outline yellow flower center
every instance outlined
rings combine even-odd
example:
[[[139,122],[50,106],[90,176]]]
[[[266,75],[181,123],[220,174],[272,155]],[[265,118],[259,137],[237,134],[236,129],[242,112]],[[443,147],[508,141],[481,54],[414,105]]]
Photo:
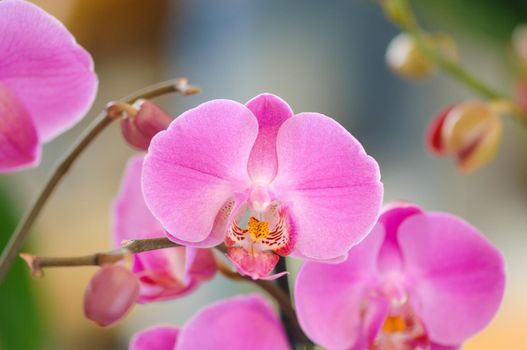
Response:
[[[407,328],[406,320],[399,316],[388,316],[385,321],[383,327],[383,331],[387,334],[391,334],[405,331]]]
[[[269,223],[266,221],[261,221],[253,217],[250,217],[248,223],[248,232],[251,237],[254,241],[257,241],[265,238],[269,236],[270,231],[269,230]]]

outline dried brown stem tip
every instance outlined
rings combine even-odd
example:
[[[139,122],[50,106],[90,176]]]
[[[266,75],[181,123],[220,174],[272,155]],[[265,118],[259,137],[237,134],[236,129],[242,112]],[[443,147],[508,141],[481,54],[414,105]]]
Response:
[[[193,95],[201,92],[201,88],[194,86],[189,86],[188,83],[188,79],[186,78],[180,78],[175,80],[175,85],[176,91],[186,96]]]

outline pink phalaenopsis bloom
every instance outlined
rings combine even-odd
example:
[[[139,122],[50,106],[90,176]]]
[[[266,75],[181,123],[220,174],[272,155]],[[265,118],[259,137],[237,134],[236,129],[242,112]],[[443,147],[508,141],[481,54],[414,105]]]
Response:
[[[198,287],[200,283],[212,278],[216,271],[216,265],[213,254],[209,249],[176,247],[133,254],[133,262],[132,271],[128,271],[123,267],[112,267],[114,274],[109,272],[96,274],[90,283],[89,289],[93,283],[104,289],[105,284],[108,289],[107,294],[86,293],[85,302],[86,316],[101,325],[107,326],[117,321],[125,315],[135,302],[144,303],[171,299],[185,295]],[[127,167],[119,195],[115,202],[113,216],[114,221],[113,230],[115,247],[120,247],[123,240],[155,238],[164,236],[164,231],[159,223],[151,214],[145,204],[142,196],[140,179],[143,160],[143,154],[130,159]],[[99,306],[112,302],[117,305],[128,305],[120,308],[104,308]],[[139,291],[135,294],[128,292],[134,289],[136,284]]]
[[[133,258],[133,271],[140,280],[141,286],[139,302],[144,302],[167,299],[187,293],[197,287],[201,281],[210,280],[216,272],[216,266],[213,254],[209,249],[175,247],[134,254]],[[123,240],[154,238],[165,236],[165,232],[160,224],[151,214],[144,201],[141,189],[141,174],[143,163],[143,155],[138,155],[131,159],[127,166],[119,194],[115,202],[113,215],[114,219],[113,229],[115,246],[119,247]]]
[[[464,341],[484,328],[494,316],[502,299],[505,283],[504,260],[501,254],[481,233],[461,219],[450,214],[434,212],[428,213],[414,206],[399,204],[385,211],[368,237],[350,251],[347,261],[338,265],[307,262],[301,269],[296,282],[295,297],[298,316],[303,329],[312,340],[329,349],[378,350],[447,350],[459,349]]]
[[[97,80],[90,55],[76,43],[74,38],[59,21],[31,3],[20,0],[5,0],[0,2],[0,173],[36,165],[39,161],[42,143],[47,142],[74,125],[84,116],[94,100],[97,86]]]
[[[234,297],[205,307],[181,329],[171,326],[156,326],[145,330],[135,335],[130,344],[129,350],[188,350],[203,349],[256,350],[290,350],[284,330],[276,314],[264,299],[257,295],[240,297]]]
[[[379,212],[382,199],[382,188],[378,166],[374,159],[368,156],[359,142],[333,119],[318,113],[302,113],[294,116],[290,107],[281,99],[271,94],[261,94],[244,105],[230,100],[213,100],[186,112],[174,120],[166,131],[160,132],[152,141],[145,162],[143,176],[143,187],[146,203],[174,241],[190,246],[211,247],[225,242],[229,247],[228,256],[240,273],[255,278],[275,278],[270,275],[280,256],[290,255],[315,261],[333,261],[344,259],[349,249],[363,239],[374,224]]]

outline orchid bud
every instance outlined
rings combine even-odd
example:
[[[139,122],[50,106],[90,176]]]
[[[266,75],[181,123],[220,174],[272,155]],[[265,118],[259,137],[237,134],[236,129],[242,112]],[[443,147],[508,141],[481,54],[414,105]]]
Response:
[[[462,103],[448,108],[443,111],[432,121],[427,134],[427,144],[429,149],[434,153],[441,155],[451,154],[456,158],[459,171],[468,173],[482,166],[487,163],[495,156],[501,139],[502,129],[501,119],[491,105],[483,102],[472,101]]]
[[[125,117],[121,120],[121,129],[123,136],[128,143],[132,146],[142,150],[147,150],[153,137],[159,132],[166,129],[172,120],[169,114],[155,104],[146,100],[138,100],[132,107],[136,109],[136,114],[132,113],[127,113]]]
[[[525,80],[520,80],[516,85],[516,89],[515,94],[516,92],[515,100],[520,109],[525,113],[527,113],[527,81]]]
[[[524,66],[527,65],[527,24],[520,24],[514,29],[511,40],[512,48],[514,53],[520,64]]]
[[[102,327],[110,326],[125,316],[137,300],[139,293],[139,282],[133,273],[129,270],[122,266],[116,265],[102,266],[100,269],[92,278],[86,289],[84,299],[84,310],[86,318],[90,319]]]
[[[397,74],[405,78],[412,79],[419,79],[429,76],[435,72],[437,68],[435,64],[419,48],[413,37],[405,33],[401,33],[392,40],[388,46],[385,58],[388,66]],[[437,50],[440,54],[449,59],[457,59],[457,52],[454,41],[449,37],[443,34],[432,34],[425,38],[426,42],[432,49]]]

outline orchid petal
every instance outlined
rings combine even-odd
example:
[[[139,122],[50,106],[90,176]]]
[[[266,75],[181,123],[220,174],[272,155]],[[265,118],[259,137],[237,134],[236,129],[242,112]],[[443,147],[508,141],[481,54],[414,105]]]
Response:
[[[75,124],[85,115],[94,100],[97,86],[97,80],[90,55],[76,43],[74,38],[60,22],[38,7],[26,1],[5,0],[0,2],[0,38],[9,38],[0,42],[0,81],[14,93],[25,107],[33,121],[40,140],[48,141]]]
[[[348,258],[343,264],[329,264],[313,262],[305,262],[298,274],[295,289],[295,300],[297,313],[301,327],[314,342],[330,349],[349,349],[364,340],[362,335],[364,331],[370,337],[374,337],[371,333],[378,329],[383,321],[382,317],[369,316],[369,325],[365,324],[361,314],[365,302],[368,298],[368,290],[378,282],[377,257],[384,238],[384,228],[378,224],[367,237],[361,243],[350,250]],[[383,312],[384,308],[378,307],[379,312]]]
[[[215,262],[212,253],[207,250],[179,247],[164,249],[134,254],[133,272],[140,278],[141,284],[140,295],[138,302],[142,303],[173,298],[188,293],[196,287],[198,280],[205,280],[211,278],[215,272]],[[156,238],[165,234],[160,224],[153,216],[145,204],[141,189],[141,175],[144,156],[140,155],[131,158],[127,165],[120,192],[114,204],[114,237],[115,245],[119,247],[122,240],[135,239]]]
[[[254,280],[261,279],[268,279],[270,280],[278,278],[287,273],[281,273],[270,275],[270,274],[274,269],[280,257],[273,253],[255,250],[254,252],[249,253],[247,249],[240,247],[230,247],[228,250],[227,257],[233,264],[241,275],[250,277]]]
[[[279,131],[277,139],[278,173],[272,184],[278,198],[292,202],[290,211],[297,227],[298,235],[295,249],[298,255],[307,259],[322,260],[330,260],[346,254],[350,248],[361,241],[374,225],[380,210],[383,190],[378,166],[374,159],[368,156],[358,141],[335,121],[323,115],[315,113],[303,113],[285,121]]]
[[[416,312],[425,324],[431,340],[446,345],[456,345],[484,328],[496,313],[503,296],[505,280],[504,260],[500,252],[473,227],[457,217],[444,213],[415,214],[406,219],[399,228],[399,244],[405,263],[407,283],[410,291],[410,300]]]
[[[30,117],[27,111],[14,94],[6,87],[0,83],[0,172],[10,171],[37,164],[40,158],[40,150],[37,133]]]
[[[129,350],[174,350],[175,348],[180,331],[178,328],[171,326],[154,326],[135,334],[130,343]]]
[[[259,128],[258,136],[255,142],[250,155],[248,166],[248,171],[253,182],[258,183],[268,183],[276,176],[277,169],[276,140],[279,128],[285,120],[293,116],[293,112],[287,103],[277,96],[266,93],[257,96],[250,100],[246,105],[258,120]]]
[[[139,291],[139,284],[134,274],[124,267],[118,265],[102,266],[100,269],[92,278],[86,289],[84,299],[84,311],[87,318],[95,322],[100,326],[105,327],[113,324],[125,316],[137,300]]]
[[[205,281],[211,279],[215,275],[216,271],[216,263],[214,255],[210,249],[204,249],[188,247],[186,249],[186,256],[185,275],[189,277],[198,281]]]
[[[160,223],[154,217],[146,205],[141,188],[141,178],[144,156],[142,154],[133,157],[129,160],[125,170],[119,193],[114,203],[113,210],[113,223],[114,245],[119,248],[123,240],[154,238],[164,236],[165,233]]]
[[[264,299],[256,294],[251,296],[236,297],[207,306],[187,324],[183,328],[179,336],[175,350],[216,349],[243,350],[249,349],[256,350],[264,350],[268,349],[279,350],[290,350],[284,330],[276,314]]]
[[[431,346],[430,347],[429,350],[459,350],[461,349],[461,345],[451,346],[445,346],[433,343],[429,345]]]
[[[396,271],[402,273],[403,265],[403,259],[398,245],[397,234],[400,224],[407,218],[412,215],[423,212],[420,208],[414,205],[406,203],[397,203],[397,205],[391,208],[387,208],[382,214],[379,219],[379,223],[384,226],[386,233],[385,239],[378,258],[379,269],[385,273]]]
[[[258,127],[256,119],[246,107],[236,102],[227,100],[215,100],[203,104],[183,114],[172,122],[168,129],[157,134],[152,141],[145,161],[143,173],[143,190],[146,202],[154,215],[172,236],[196,246],[213,246],[218,244],[225,238],[218,235],[213,241],[209,241],[205,244],[199,244],[210,235],[217,216],[224,205],[239,191],[246,189],[250,184],[247,167],[250,151],[257,137]]]

